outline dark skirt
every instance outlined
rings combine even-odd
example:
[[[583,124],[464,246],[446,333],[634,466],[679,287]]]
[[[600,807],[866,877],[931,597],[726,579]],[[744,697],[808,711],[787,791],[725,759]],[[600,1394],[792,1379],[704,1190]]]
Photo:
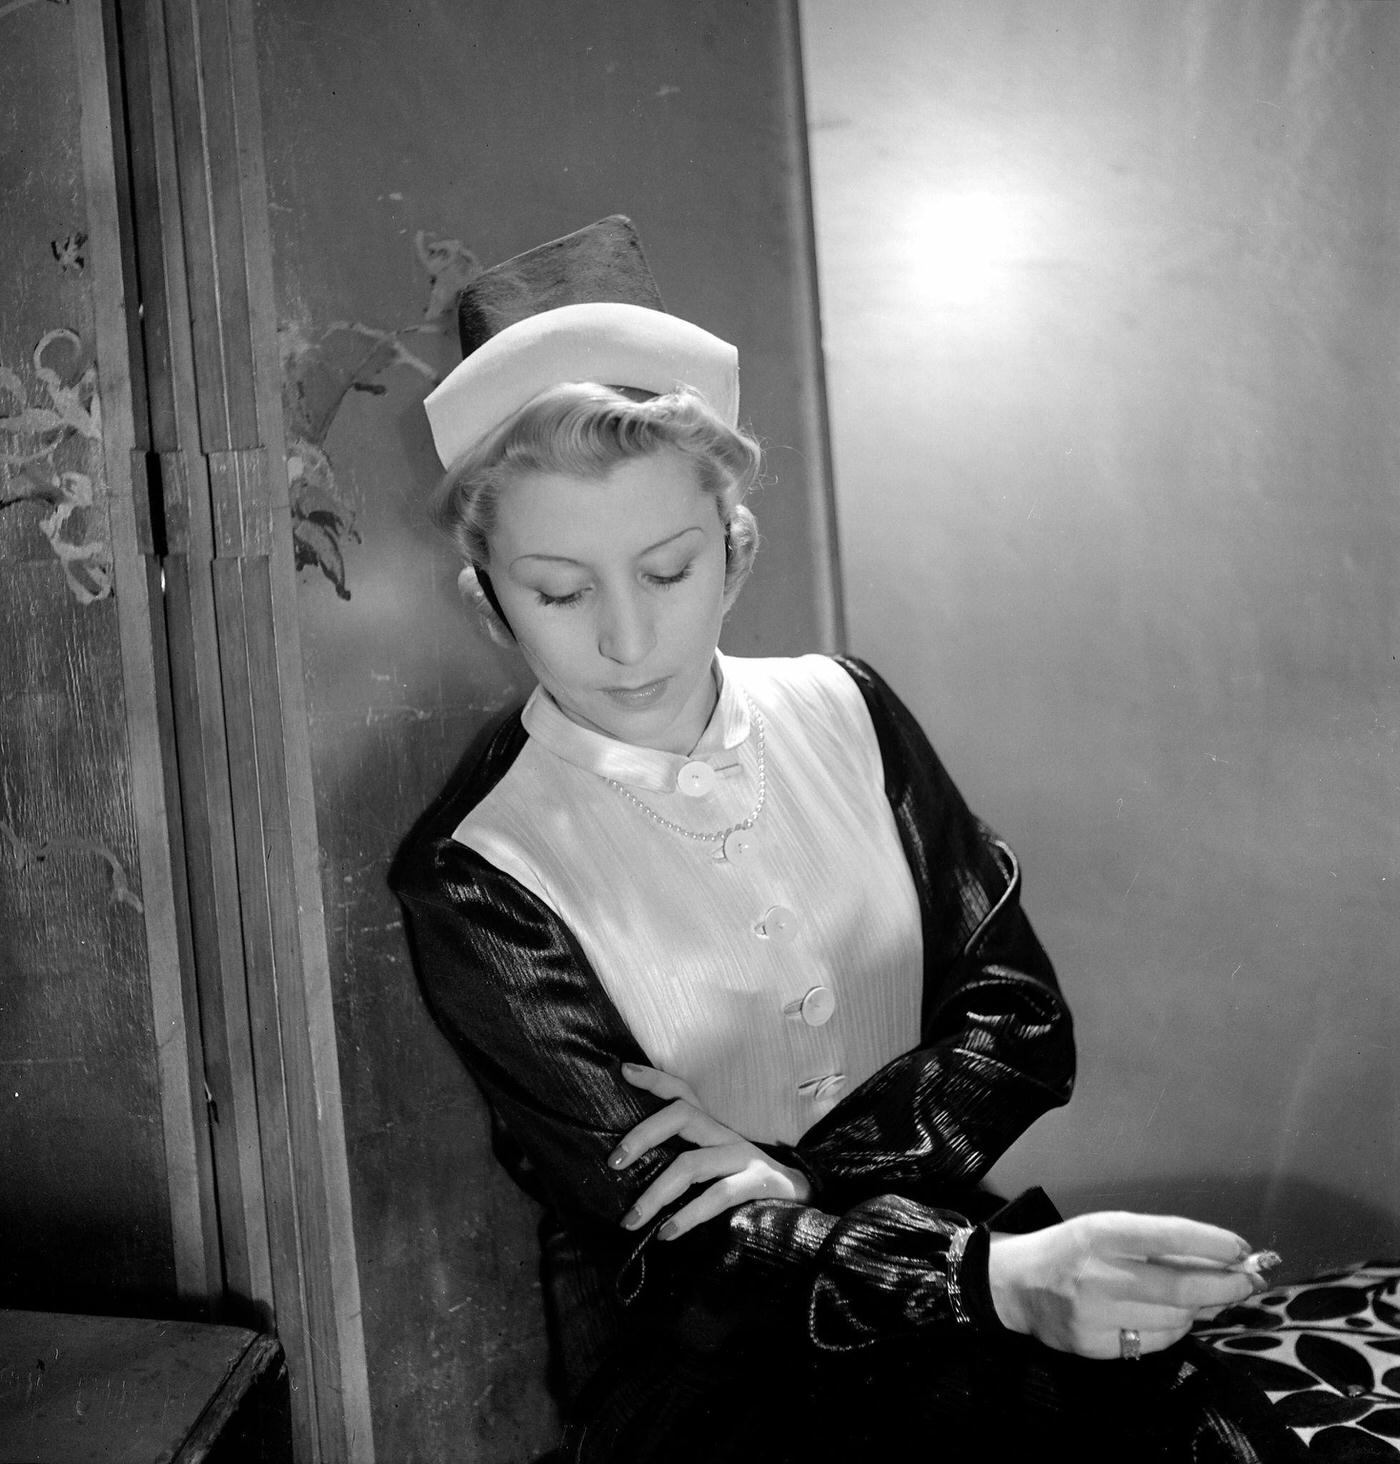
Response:
[[[662,1335],[639,1333],[616,1353],[578,1400],[563,1455],[572,1464],[838,1464],[864,1460],[1012,1460],[1060,1457],[1117,1464],[1278,1464],[1307,1458],[1296,1436],[1275,1419],[1265,1396],[1209,1349],[1191,1340],[1136,1362],[1098,1362],[1058,1353],[1019,1335],[954,1333],[890,1341],[848,1353],[817,1353],[776,1336],[729,1339],[715,1351],[680,1350]]]

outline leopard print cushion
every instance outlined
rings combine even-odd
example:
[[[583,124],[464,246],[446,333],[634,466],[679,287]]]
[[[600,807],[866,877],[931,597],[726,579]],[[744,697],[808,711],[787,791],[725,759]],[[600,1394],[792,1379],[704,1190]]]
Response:
[[[1333,1464],[1400,1464],[1400,1261],[1378,1261],[1266,1292],[1246,1303],[1226,1309],[1196,1327],[1195,1335],[1220,1351],[1267,1393],[1285,1423],[1303,1440],[1311,1458]]]

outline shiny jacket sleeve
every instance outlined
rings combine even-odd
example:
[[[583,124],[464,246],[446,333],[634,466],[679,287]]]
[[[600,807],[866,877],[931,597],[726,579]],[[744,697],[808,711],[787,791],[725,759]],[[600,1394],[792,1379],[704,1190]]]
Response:
[[[394,872],[422,987],[433,1014],[481,1085],[517,1179],[556,1210],[581,1241],[614,1265],[623,1302],[671,1318],[693,1336],[718,1337],[751,1317],[782,1318],[803,1328],[813,1346],[841,1349],[928,1325],[997,1325],[986,1283],[987,1235],[952,1204],[1038,1112],[1067,1097],[1070,1056],[1067,1021],[1044,956],[1019,911],[1011,866],[962,804],[908,715],[866,668],[846,663],[867,698],[886,762],[886,785],[921,897],[926,949],[924,1032],[920,1045],[850,1094],[794,1148],[773,1151],[813,1176],[815,1202],[752,1201],[670,1243],[621,1231],[619,1218],[682,1146],[672,1141],[618,1174],[606,1165],[607,1154],[658,1102],[620,1078],[622,1061],[646,1061],[570,932],[545,904],[450,835],[457,823],[509,765],[524,738],[517,719],[505,725],[469,780],[454,790],[400,857]]]

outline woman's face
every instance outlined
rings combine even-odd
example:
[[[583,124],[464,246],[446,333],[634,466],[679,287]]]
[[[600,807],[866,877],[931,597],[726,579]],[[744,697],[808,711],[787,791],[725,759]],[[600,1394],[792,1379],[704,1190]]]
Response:
[[[492,584],[528,665],[568,717],[580,724],[629,743],[685,754],[699,740],[714,706],[711,666],[724,612],[725,540],[716,500],[699,486],[695,464],[682,454],[667,449],[620,464],[600,481],[556,473],[529,473],[502,490],[489,546]]]

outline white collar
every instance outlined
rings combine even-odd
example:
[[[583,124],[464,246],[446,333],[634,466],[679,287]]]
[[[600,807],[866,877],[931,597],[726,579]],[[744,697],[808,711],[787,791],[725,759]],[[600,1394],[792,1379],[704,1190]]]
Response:
[[[713,671],[720,687],[715,709],[693,751],[687,756],[629,744],[583,726],[568,718],[550,694],[537,685],[522,710],[522,722],[528,734],[551,752],[574,765],[604,778],[656,793],[676,792],[678,772],[689,762],[710,760],[741,745],[750,735],[749,703],[725,669],[727,659],[716,649]]]

